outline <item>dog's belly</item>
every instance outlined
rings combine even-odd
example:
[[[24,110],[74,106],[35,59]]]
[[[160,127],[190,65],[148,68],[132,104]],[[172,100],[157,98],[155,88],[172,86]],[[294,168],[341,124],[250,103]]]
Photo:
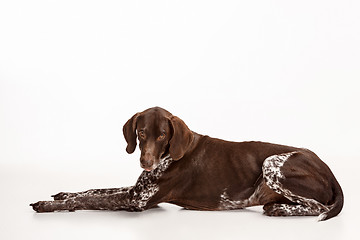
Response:
[[[287,202],[287,200],[282,196],[278,194],[269,188],[266,184],[264,180],[265,179],[262,179],[259,184],[252,192],[249,198],[238,198],[229,196],[227,192],[225,191],[220,195],[220,199],[218,207],[219,210],[224,210],[239,209],[247,207],[255,206],[260,205],[264,205],[268,203],[278,201],[282,201]]]
[[[219,210],[225,210],[242,209],[242,208],[260,205],[264,205],[271,202],[279,201],[288,202],[284,197],[276,193],[272,190],[266,185],[264,180],[261,180],[260,184],[253,190],[250,197],[246,198],[232,198],[225,189],[223,192],[213,196],[204,196],[202,197],[194,195],[195,196],[183,196],[176,199],[168,202],[185,208],[191,210],[204,210],[208,211]],[[238,194],[239,196],[244,194]]]

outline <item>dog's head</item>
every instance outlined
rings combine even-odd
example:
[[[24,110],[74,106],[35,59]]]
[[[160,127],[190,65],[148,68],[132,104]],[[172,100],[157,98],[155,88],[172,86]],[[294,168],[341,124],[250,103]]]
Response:
[[[164,109],[158,107],[154,107],[141,112],[137,113],[126,122],[123,128],[123,133],[128,145],[127,146],[126,150],[129,154],[134,152],[137,144],[137,137],[139,141],[139,147],[141,151],[140,162],[141,167],[148,171],[155,169],[158,165],[161,159],[165,158],[168,154],[174,160],[178,160],[182,158],[188,149],[194,138],[193,134],[181,119],[173,115]]]

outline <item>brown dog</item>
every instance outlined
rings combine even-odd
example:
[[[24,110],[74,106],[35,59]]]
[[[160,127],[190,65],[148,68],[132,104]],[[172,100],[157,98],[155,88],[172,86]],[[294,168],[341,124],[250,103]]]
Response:
[[[99,189],[76,193],[59,193],[53,196],[55,201],[42,201],[30,205],[38,212],[48,212],[60,210],[67,210],[72,211],[84,209],[101,210],[117,210],[140,211],[148,209],[162,202],[172,203],[188,209],[201,210],[217,210],[240,209],[246,207],[258,205],[264,205],[264,214],[271,216],[290,216],[319,215],[319,220],[325,220],[335,216],[341,211],[343,204],[343,194],[339,184],[327,165],[323,162],[312,152],[305,149],[260,142],[230,142],[201,135],[191,131],[182,120],[161,108],[155,107],[136,114],[124,125],[123,130],[124,136],[128,144],[126,149],[127,153],[133,153],[136,147],[138,138],[141,152],[140,161],[141,167],[145,169],[134,186],[111,189]]]

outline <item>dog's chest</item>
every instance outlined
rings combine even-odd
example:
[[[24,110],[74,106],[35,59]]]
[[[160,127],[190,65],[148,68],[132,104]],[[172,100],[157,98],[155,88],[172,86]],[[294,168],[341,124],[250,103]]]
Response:
[[[138,179],[133,189],[133,196],[131,201],[131,205],[135,208],[140,210],[144,210],[148,202],[160,189],[158,183],[157,185],[157,180],[161,177],[168,168],[173,161],[168,155],[165,159],[161,160],[157,168],[150,172],[144,171],[142,173]]]

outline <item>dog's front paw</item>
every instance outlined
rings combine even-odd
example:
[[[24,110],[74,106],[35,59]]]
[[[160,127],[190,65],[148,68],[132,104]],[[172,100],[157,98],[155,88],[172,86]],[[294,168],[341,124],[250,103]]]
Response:
[[[65,192],[62,192],[58,193],[54,195],[50,196],[54,198],[54,200],[65,200],[72,197],[71,194],[72,193]]]
[[[57,200],[55,201],[41,201],[34,203],[30,204],[31,207],[33,207],[33,210],[39,213],[46,212],[64,211],[66,210],[71,211],[75,211],[75,207],[74,203],[68,202],[68,200],[63,201],[61,200]]]
[[[47,202],[45,201],[41,201],[34,203],[30,204],[30,205],[33,209],[35,211],[39,213],[44,212],[53,212],[50,210],[52,209],[47,206]]]

